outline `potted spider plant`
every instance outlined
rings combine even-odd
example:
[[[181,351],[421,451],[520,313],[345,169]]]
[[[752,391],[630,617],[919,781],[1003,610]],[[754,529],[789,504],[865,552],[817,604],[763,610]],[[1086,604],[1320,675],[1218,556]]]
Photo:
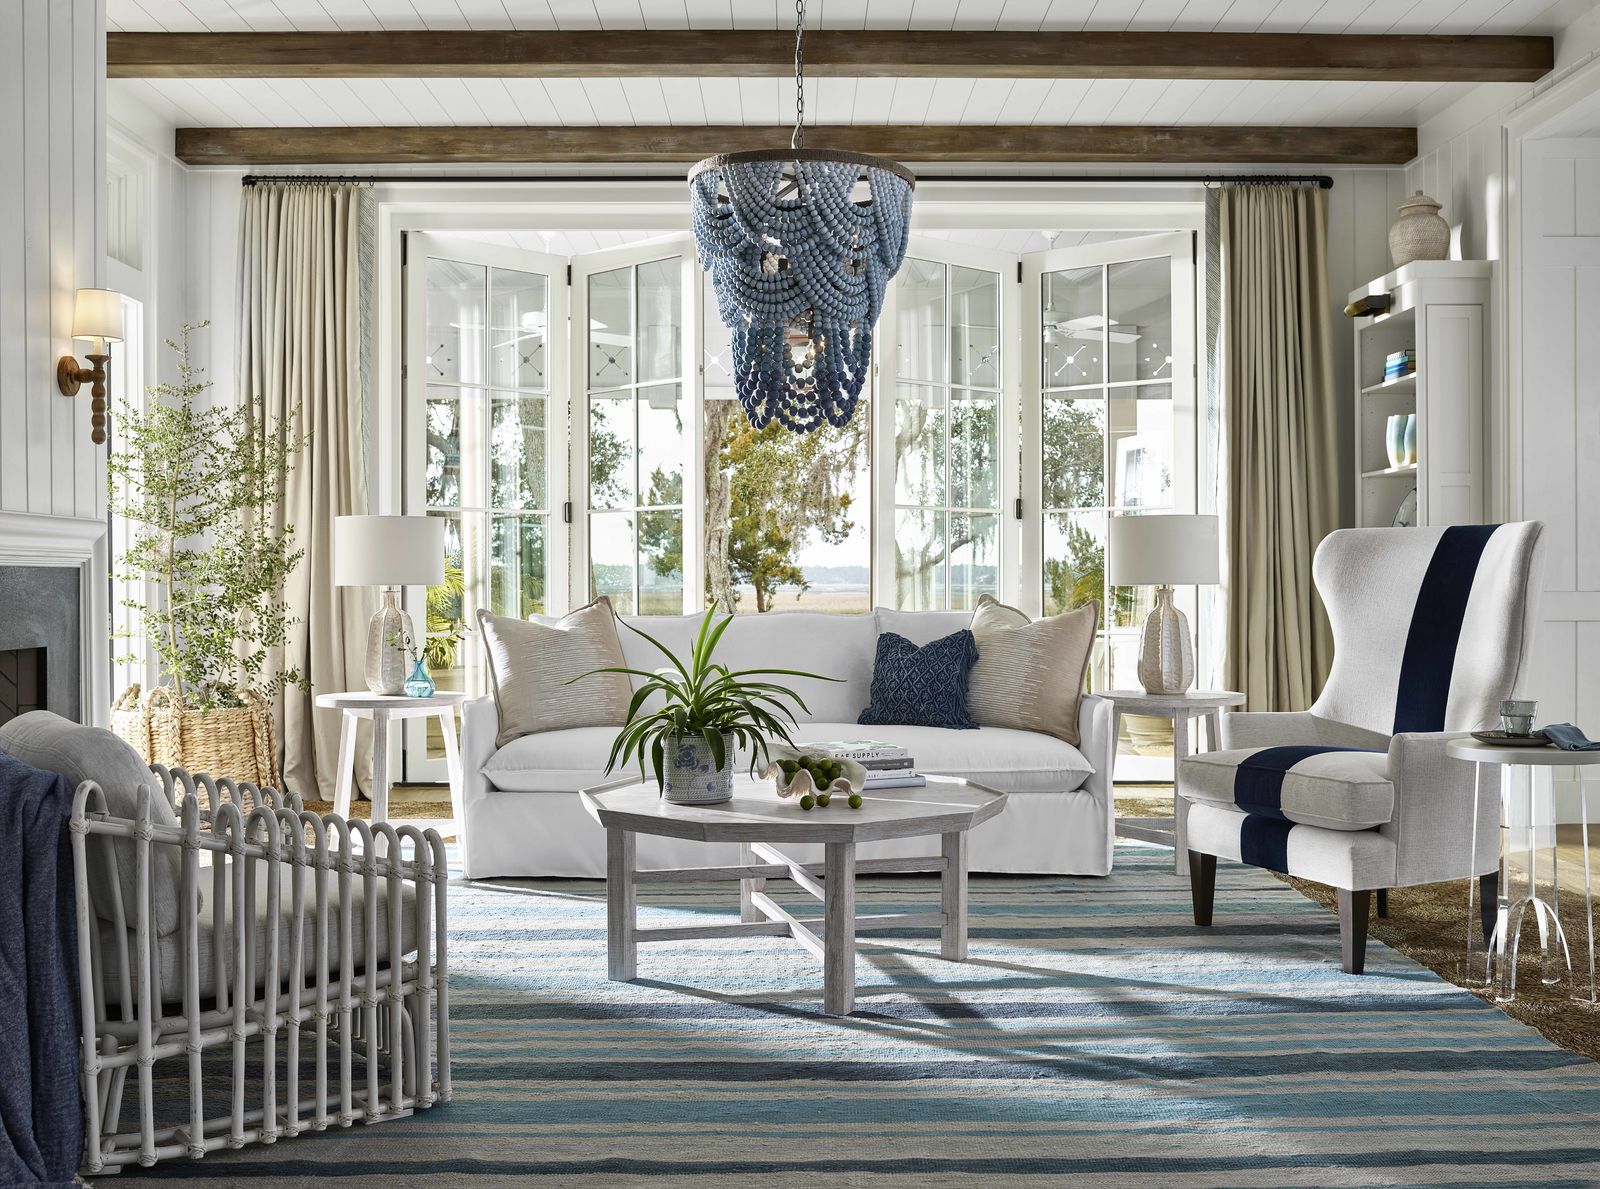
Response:
[[[790,729],[797,724],[793,707],[805,712],[806,705],[798,693],[763,678],[786,677],[838,680],[803,671],[783,669],[732,670],[714,660],[715,648],[734,617],[716,621],[714,608],[707,611],[687,657],[681,658],[644,631],[623,623],[662,653],[669,664],[653,672],[623,667],[598,669],[593,673],[619,673],[642,679],[630,702],[626,718],[608,759],[607,772],[636,761],[643,779],[652,771],[663,798],[673,803],[706,804],[730,800],[735,757],[741,747],[749,755],[752,772],[771,763],[770,745],[776,741],[792,746]],[[655,709],[644,708],[654,698]]]

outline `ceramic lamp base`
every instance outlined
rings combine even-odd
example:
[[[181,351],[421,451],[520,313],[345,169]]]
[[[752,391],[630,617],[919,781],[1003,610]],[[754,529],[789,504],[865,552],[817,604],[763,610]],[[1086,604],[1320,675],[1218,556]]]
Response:
[[[1192,641],[1186,617],[1173,603],[1171,586],[1158,586],[1156,590],[1156,602],[1143,625],[1137,671],[1141,685],[1148,694],[1180,694],[1186,692],[1194,681],[1195,669]]]
[[[365,670],[366,684],[371,693],[385,695],[401,695],[408,673],[406,653],[398,642],[411,636],[411,624],[408,616],[399,606],[397,589],[383,589],[381,606],[369,622]]]

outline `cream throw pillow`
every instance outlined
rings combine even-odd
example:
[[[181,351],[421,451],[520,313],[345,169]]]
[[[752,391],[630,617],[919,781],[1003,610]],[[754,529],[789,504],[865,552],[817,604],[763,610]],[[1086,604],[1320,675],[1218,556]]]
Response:
[[[1031,622],[1023,612],[1002,604],[986,594],[981,596],[970,625],[980,653],[968,679],[968,712],[981,725],[1036,731],[1049,734],[1076,746],[1080,743],[1078,720],[1080,699],[1098,624],[1100,605],[1096,600],[1058,616]]]
[[[478,615],[499,715],[500,729],[496,741],[497,748],[530,733],[584,726],[623,724],[631,697],[631,687],[626,674],[599,674],[566,684],[594,670],[625,665],[610,599],[603,596],[550,625],[494,615],[480,609]]]

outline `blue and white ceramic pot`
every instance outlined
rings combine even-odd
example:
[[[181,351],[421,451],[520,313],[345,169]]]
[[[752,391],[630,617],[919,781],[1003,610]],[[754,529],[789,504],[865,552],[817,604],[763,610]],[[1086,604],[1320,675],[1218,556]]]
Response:
[[[1415,465],[1418,461],[1417,438],[1417,418],[1415,413],[1405,416],[1404,441],[1406,462]]]
[[[724,764],[717,768],[710,744],[700,734],[669,735],[666,745],[662,795],[665,800],[679,804],[710,804],[730,800],[732,796],[732,781],[735,758],[735,744],[731,735],[723,734]]]

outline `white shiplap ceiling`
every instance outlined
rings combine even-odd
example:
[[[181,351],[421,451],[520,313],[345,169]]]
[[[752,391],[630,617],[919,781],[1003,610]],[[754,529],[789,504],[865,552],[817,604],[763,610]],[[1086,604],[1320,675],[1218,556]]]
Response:
[[[113,79],[107,98],[111,112],[124,99],[140,102],[174,125],[210,127],[743,124],[784,125],[794,118],[794,83],[776,78],[442,78]],[[1471,90],[1471,84],[1331,81],[813,78],[807,82],[807,119],[817,124],[1099,124],[1416,125]],[[811,0],[808,27],[851,28],[1246,31],[1340,33],[1536,33],[1562,28],[1596,0],[1333,0]],[[677,28],[784,28],[794,21],[791,0],[106,0],[109,28],[130,31],[274,31],[448,29],[647,30]]]

